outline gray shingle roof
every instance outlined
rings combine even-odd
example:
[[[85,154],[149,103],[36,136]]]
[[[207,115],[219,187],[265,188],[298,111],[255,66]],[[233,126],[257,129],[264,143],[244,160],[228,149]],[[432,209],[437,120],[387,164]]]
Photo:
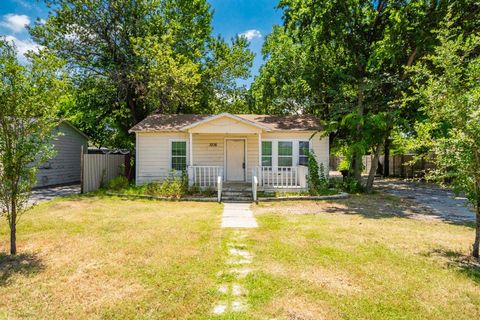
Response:
[[[309,115],[289,115],[285,116],[271,115],[261,115],[247,114],[245,115],[234,115],[236,116],[263,126],[275,131],[289,130],[302,131],[319,131],[323,129],[317,117]],[[185,127],[212,116],[213,115],[181,114],[152,114],[129,130],[133,132],[172,131],[183,131]]]

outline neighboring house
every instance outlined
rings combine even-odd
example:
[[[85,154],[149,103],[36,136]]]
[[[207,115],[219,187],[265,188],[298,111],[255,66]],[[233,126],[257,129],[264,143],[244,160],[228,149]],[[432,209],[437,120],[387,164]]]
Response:
[[[257,177],[259,189],[271,189],[280,188],[297,190],[306,188],[307,160],[307,150],[311,150],[315,153],[318,163],[323,165],[328,176],[329,152],[329,138],[314,134],[323,129],[315,117],[306,115],[283,116],[261,115],[236,115],[224,113],[216,115],[173,115],[153,114],[133,127],[130,131],[136,133],[136,184],[142,184],[154,181],[161,181],[178,171],[187,171],[190,183],[203,187],[216,187],[219,178],[228,183],[251,183],[253,177]]]
[[[87,152],[88,146],[88,137],[69,122],[63,121],[52,131],[55,138],[52,142],[56,155],[51,159],[40,166],[37,175],[37,182],[36,187],[43,187],[55,185],[80,183],[81,167],[81,159],[82,145],[85,154]]]

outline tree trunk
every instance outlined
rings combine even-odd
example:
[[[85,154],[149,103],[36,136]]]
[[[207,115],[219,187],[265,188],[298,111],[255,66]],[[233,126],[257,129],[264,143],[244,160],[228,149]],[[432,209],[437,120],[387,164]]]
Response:
[[[358,122],[356,130],[357,132],[357,139],[361,139],[362,133],[363,128],[360,122],[363,117],[364,109],[363,101],[364,97],[365,78],[361,77],[358,87],[358,109],[357,111],[359,124]],[[362,161],[363,153],[356,151],[354,158],[355,160],[353,164],[354,165],[353,170],[354,177],[358,181],[359,185],[362,185],[362,180],[361,176],[362,172]]]
[[[10,219],[9,223],[10,231],[10,254],[12,255],[16,255],[17,251],[16,244],[16,223],[17,219],[16,214],[17,216],[17,212],[16,204],[14,200],[12,200],[12,205]]]
[[[388,137],[385,141],[384,148],[384,169],[383,176],[385,177],[389,177],[389,167],[390,149],[390,140]]]
[[[480,237],[480,201],[477,201],[476,210],[476,233],[475,240],[472,247],[472,256],[476,258],[479,258]]]
[[[373,184],[375,176],[378,166],[379,157],[380,149],[381,149],[380,146],[377,146],[374,152],[374,156],[372,161],[371,166],[368,177],[366,186],[366,190],[368,193],[372,192],[373,188]]]

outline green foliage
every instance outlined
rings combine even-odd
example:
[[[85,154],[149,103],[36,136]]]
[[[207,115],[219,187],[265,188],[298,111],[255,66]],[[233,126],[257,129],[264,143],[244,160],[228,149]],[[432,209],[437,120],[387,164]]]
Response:
[[[118,176],[109,181],[107,188],[107,189],[117,191],[128,188],[129,184],[129,183],[128,179],[125,176],[121,175],[123,176]]]
[[[308,154],[308,172],[307,179],[309,191],[309,195],[318,195],[324,193],[328,188],[328,180],[325,174],[325,168],[322,162],[319,167],[315,154],[311,150]]]
[[[436,170],[430,172],[428,177],[441,182],[448,181],[456,192],[463,192],[476,209],[477,215],[477,233],[472,255],[479,257],[480,229],[480,88],[479,84],[480,74],[480,36],[476,34],[465,34],[461,29],[454,27],[455,20],[448,16],[438,35],[440,44],[431,55],[426,56],[421,63],[410,70],[414,73],[417,97],[423,104],[422,110],[427,116],[424,121],[417,122],[416,127],[418,135],[417,144],[418,148],[424,151],[433,153]]]
[[[325,121],[325,129],[333,136],[332,150],[343,150],[352,163],[349,167],[360,183],[361,161],[355,161],[368,153],[379,150],[394,128],[411,133],[410,124],[421,116],[417,111],[420,104],[414,103],[402,106],[403,95],[411,85],[411,80],[405,72],[405,67],[412,65],[421,57],[431,52],[438,42],[433,31],[438,28],[441,20],[450,9],[461,17],[456,23],[466,30],[478,32],[480,8],[476,0],[446,1],[387,1],[331,0],[312,2],[301,0],[281,0],[278,7],[283,10],[283,27],[276,26],[266,40],[262,51],[266,60],[254,82],[251,92],[256,111],[278,114],[289,113],[313,114]]]
[[[12,234],[11,253],[16,254],[16,248],[14,240],[16,232],[16,224],[20,215],[28,208],[28,201],[31,189],[36,184],[36,172],[39,166],[54,155],[51,141],[54,137],[53,130],[58,123],[57,112],[59,107],[65,100],[67,86],[62,69],[62,62],[47,51],[42,51],[38,54],[29,53],[26,65],[18,62],[16,48],[0,37],[0,202],[1,214],[6,215]]]
[[[221,38],[212,36],[212,9],[206,0],[168,0],[162,1],[140,0],[136,1],[124,0],[45,0],[52,11],[45,23],[38,21],[30,30],[32,37],[41,45],[52,50],[59,56],[68,61],[75,86],[75,95],[62,110],[63,114],[90,136],[96,145],[131,148],[134,140],[127,134],[130,128],[153,112],[168,113],[206,113],[217,112],[231,106],[237,110],[245,110],[246,104],[242,103],[244,90],[238,87],[235,79],[248,77],[253,58],[245,38],[234,38],[230,44]]]

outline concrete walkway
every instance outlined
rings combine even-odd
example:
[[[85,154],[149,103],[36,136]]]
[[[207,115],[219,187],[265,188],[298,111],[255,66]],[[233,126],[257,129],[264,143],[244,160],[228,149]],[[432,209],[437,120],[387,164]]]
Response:
[[[32,190],[31,196],[29,200],[30,205],[32,205],[51,200],[60,197],[64,197],[77,194],[80,194],[80,187],[79,183],[74,185],[68,185],[62,186],[48,187],[37,189]]]
[[[252,211],[251,211],[249,203],[224,203],[224,209],[222,219],[222,228],[257,228],[258,225]]]

